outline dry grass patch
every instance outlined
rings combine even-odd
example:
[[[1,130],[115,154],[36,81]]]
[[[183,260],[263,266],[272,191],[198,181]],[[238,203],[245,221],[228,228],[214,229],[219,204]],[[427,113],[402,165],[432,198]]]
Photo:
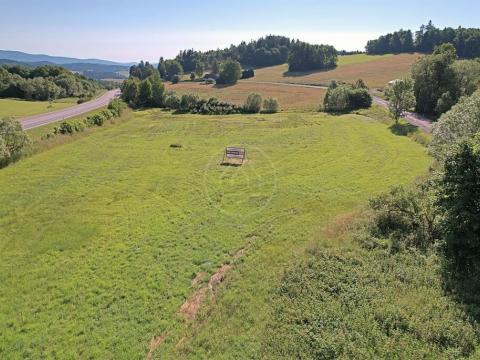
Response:
[[[327,85],[333,80],[351,82],[359,78],[363,79],[370,88],[383,87],[388,81],[408,75],[413,64],[420,56],[419,54],[405,54],[385,56],[370,56],[361,54],[359,55],[340,57],[339,66],[335,69],[329,71],[301,72],[289,73],[287,64],[264,68],[256,70],[255,77],[246,81],[265,81],[320,85]]]

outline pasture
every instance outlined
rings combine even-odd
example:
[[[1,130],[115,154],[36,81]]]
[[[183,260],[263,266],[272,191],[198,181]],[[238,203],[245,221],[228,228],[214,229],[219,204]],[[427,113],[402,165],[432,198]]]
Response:
[[[283,113],[274,115],[228,116],[172,115],[159,109],[130,113],[131,119],[37,154],[0,171],[0,264],[0,357],[29,359],[48,358],[90,358],[143,359],[150,352],[151,358],[258,358],[267,339],[265,329],[278,319],[271,309],[271,298],[280,282],[285,266],[304,257],[304,250],[322,238],[322,228],[336,215],[355,210],[373,195],[399,184],[406,184],[425,172],[431,161],[424,148],[406,137],[393,135],[388,127],[366,116],[356,115],[332,116],[320,113]],[[225,279],[202,304],[195,318],[179,309],[208,284],[210,275],[218,273],[223,268]],[[248,163],[241,167],[220,167],[224,148],[229,145],[246,147]],[[321,246],[338,248],[342,242],[323,242]]]
[[[232,102],[239,105],[243,104],[250,93],[255,92],[260,94],[263,98],[272,97],[278,100],[282,110],[311,111],[317,110],[323,102],[326,90],[322,89],[305,88],[297,87],[289,87],[273,84],[258,84],[241,81],[234,85],[224,86],[226,85],[207,85],[196,82],[191,82],[187,81],[176,84],[166,83],[166,89],[177,92],[178,94],[195,93],[202,97],[216,97],[222,100]]]
[[[51,102],[45,101],[29,101],[18,99],[0,99],[0,118],[7,117],[16,118],[20,118],[38,114],[50,112],[63,109],[75,105],[78,99],[76,98],[66,98],[64,99],[59,99]]]
[[[410,74],[410,70],[413,63],[421,56],[418,54],[411,54],[389,55],[375,56],[361,54],[357,55],[340,56],[337,68],[327,71],[295,72],[288,72],[288,65],[286,64],[270,67],[255,69],[255,77],[245,81],[250,82],[260,81],[273,82],[279,82],[327,86],[333,80],[349,82],[362,78],[370,88],[376,88],[385,86],[391,80],[404,77]]]

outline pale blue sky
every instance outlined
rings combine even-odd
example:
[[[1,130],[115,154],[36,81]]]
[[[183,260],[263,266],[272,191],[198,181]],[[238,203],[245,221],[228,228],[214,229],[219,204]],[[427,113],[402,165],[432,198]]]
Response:
[[[439,27],[449,26],[480,27],[480,2],[463,0],[401,0],[395,1],[363,0],[320,1],[306,0],[245,0],[241,1],[211,0],[198,1],[188,0],[179,1],[147,0],[139,1],[113,0],[82,0],[78,1],[42,0],[0,0],[0,49],[15,50],[37,53],[88,58],[93,57],[122,61],[135,61],[142,59],[157,61],[159,56],[172,57],[181,49],[192,48],[203,50],[220,47],[272,33],[285,35],[314,43],[327,43],[346,50],[363,49],[367,39],[404,27],[416,30],[422,24],[431,19]]]

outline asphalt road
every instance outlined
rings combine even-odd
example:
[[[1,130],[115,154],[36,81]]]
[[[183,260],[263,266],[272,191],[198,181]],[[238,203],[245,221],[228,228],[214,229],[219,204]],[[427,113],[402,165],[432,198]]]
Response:
[[[432,127],[432,122],[428,118],[416,113],[406,112],[403,117],[406,121],[413,125],[418,127],[427,133],[431,133]],[[312,88],[324,89],[328,89],[327,87],[318,85],[313,85],[299,84],[289,83],[273,82],[247,81],[253,83],[264,84],[279,85],[295,87]],[[388,108],[388,101],[376,96],[372,96],[374,103],[378,105],[383,107]]]
[[[115,89],[107,92],[101,96],[90,101],[84,103],[60,110],[47,113],[30,116],[19,120],[24,130],[32,129],[38,127],[70,118],[75,117],[102,107],[106,106],[111,100],[120,95],[120,89]]]

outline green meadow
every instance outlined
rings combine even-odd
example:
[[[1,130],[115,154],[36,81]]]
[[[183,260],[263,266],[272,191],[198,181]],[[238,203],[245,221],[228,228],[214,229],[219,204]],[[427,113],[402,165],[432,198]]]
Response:
[[[0,99],[0,118],[6,117],[19,118],[63,109],[75,105],[78,99],[76,98],[68,98],[64,99],[59,99],[51,102],[45,101],[29,101],[18,99]]]
[[[28,157],[0,171],[0,359],[74,358],[93,359],[144,359],[149,351],[152,337],[164,335],[166,340],[150,354],[154,358],[230,359],[277,358],[282,355],[265,353],[271,342],[284,342],[283,332],[271,330],[282,323],[280,285],[288,282],[283,270],[309,259],[304,251],[314,245],[340,252],[344,245],[340,239],[324,239],[324,227],[334,218],[362,207],[369,198],[396,185],[407,184],[426,172],[431,160],[424,147],[405,136],[393,135],[388,126],[363,115],[330,116],[320,113],[285,113],[273,115],[229,116],[172,115],[161,110],[133,112],[130,119]],[[203,287],[222,264],[231,264],[224,280],[204,301],[195,321],[186,321],[179,312],[182,305],[197,289]],[[246,147],[248,160],[242,167],[220,166],[225,145]]]

